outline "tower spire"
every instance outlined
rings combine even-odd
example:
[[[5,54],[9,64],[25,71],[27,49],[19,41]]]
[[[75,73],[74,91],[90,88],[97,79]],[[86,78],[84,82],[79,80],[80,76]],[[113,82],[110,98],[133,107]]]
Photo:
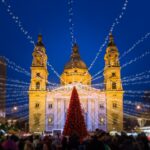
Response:
[[[115,46],[113,34],[111,32],[109,36],[109,41],[108,46]]]
[[[40,46],[44,47],[44,45],[42,41],[42,34],[39,34],[38,37],[36,46]]]
[[[78,50],[79,48],[76,42],[75,42],[72,47],[73,52],[75,48],[76,49]]]
[[[74,58],[76,58],[74,57],[80,58],[79,49],[78,45],[76,44],[78,43],[74,43],[72,49],[72,53],[71,57]]]
[[[42,42],[42,34],[39,34],[38,37],[38,42]]]

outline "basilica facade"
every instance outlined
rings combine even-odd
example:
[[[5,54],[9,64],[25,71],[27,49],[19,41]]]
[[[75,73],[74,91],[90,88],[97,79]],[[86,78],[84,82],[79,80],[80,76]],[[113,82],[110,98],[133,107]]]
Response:
[[[41,132],[45,131],[47,132],[51,132],[55,130],[63,130],[67,114],[70,99],[72,90],[75,85],[78,92],[81,105],[82,111],[86,124],[88,131],[92,131],[98,128],[106,131],[110,131],[114,130],[121,131],[123,128],[123,90],[121,80],[121,73],[119,61],[119,53],[117,48],[114,42],[114,38],[110,34],[109,41],[104,59],[105,65],[103,72],[104,78],[104,89],[97,89],[92,86],[92,78],[90,74],[86,65],[81,58],[79,52],[79,46],[75,43],[72,48],[72,53],[70,59],[66,64],[63,72],[60,77],[60,86],[52,89],[49,89],[47,85],[48,81],[47,56],[45,47],[42,41],[42,36],[38,35],[38,41],[33,52],[33,59],[31,69],[31,81],[29,91],[29,130],[32,132]]]

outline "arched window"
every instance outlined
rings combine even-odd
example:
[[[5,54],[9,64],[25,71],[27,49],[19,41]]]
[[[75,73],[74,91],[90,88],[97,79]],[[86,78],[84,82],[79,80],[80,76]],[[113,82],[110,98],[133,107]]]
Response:
[[[40,82],[36,82],[36,90],[39,90],[40,88]]]
[[[115,77],[116,76],[115,72],[112,72],[112,77]]]
[[[112,89],[116,89],[116,82],[112,82]]]
[[[48,104],[48,108],[51,109],[52,109],[53,105],[52,104]]]
[[[99,107],[100,109],[104,109],[104,104],[100,104]]]

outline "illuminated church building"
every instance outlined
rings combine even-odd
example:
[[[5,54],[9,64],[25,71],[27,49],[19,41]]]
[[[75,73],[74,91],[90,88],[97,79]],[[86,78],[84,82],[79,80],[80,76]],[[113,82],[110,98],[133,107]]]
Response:
[[[123,94],[124,92],[122,87],[120,66],[118,58],[119,54],[118,50],[114,42],[114,38],[110,34],[109,41],[104,59],[105,61],[104,74],[104,83],[105,87],[101,90],[92,87],[91,82],[92,78],[85,63],[82,60],[79,53],[79,49],[77,44],[74,44],[69,62],[65,64],[64,70],[60,77],[60,86],[52,90],[47,88],[48,81],[47,58],[45,46],[42,42],[42,37],[40,34],[38,37],[38,41],[34,49],[33,55],[33,59],[31,69],[31,81],[29,91],[29,131],[34,132],[38,131],[41,132],[45,131],[62,130],[64,127],[65,121],[70,99],[73,86],[76,86],[78,92],[83,114],[86,122],[87,128],[90,131],[94,130],[98,128],[109,131],[114,130],[114,129],[120,131],[123,129]]]

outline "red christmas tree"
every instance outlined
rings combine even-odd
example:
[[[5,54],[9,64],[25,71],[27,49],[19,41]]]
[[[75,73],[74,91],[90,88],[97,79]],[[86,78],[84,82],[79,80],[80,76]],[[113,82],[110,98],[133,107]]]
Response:
[[[65,124],[63,134],[65,136],[69,136],[73,134],[71,133],[77,133],[81,140],[88,135],[88,134],[85,123],[83,114],[82,113],[81,107],[78,94],[76,89],[74,86],[72,93],[69,106],[67,114],[67,118]]]

